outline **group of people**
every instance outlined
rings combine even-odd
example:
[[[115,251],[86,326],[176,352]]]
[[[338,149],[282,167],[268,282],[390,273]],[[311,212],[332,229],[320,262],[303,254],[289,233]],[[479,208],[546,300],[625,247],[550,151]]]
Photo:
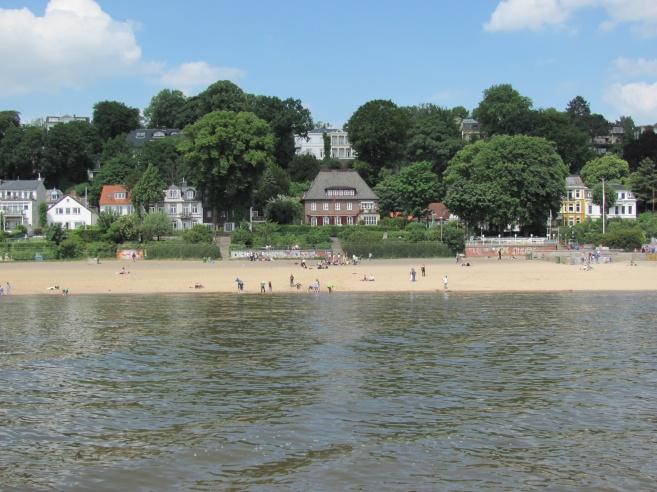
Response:
[[[410,278],[411,282],[415,282],[416,281],[417,273],[414,267],[411,267],[410,274]],[[443,284],[444,290],[448,290],[448,276],[444,274],[443,280]],[[420,268],[421,275],[422,277],[426,277],[426,268],[424,264]],[[457,263],[458,261],[458,255],[457,257]]]

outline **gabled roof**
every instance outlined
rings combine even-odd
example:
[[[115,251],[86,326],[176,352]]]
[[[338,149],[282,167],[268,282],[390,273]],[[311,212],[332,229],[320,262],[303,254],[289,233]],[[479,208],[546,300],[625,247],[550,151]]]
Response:
[[[331,171],[320,171],[312,183],[309,190],[304,195],[303,200],[314,199],[324,199],[328,198],[326,191],[328,189],[355,189],[355,195],[351,196],[331,196],[330,199],[335,199],[352,200],[357,199],[378,200],[378,197],[357,172],[352,170],[342,171],[333,170]]]
[[[573,188],[586,188],[586,186],[579,175],[574,175],[566,177],[566,187]]]
[[[66,200],[67,198],[72,200],[78,204],[82,207],[92,212],[94,212],[93,211],[89,205],[83,200],[79,198],[72,195],[65,195],[55,202],[49,206],[47,210],[50,210],[58,205],[62,202]]]
[[[131,205],[131,199],[130,194],[123,185],[104,185],[102,189],[101,194],[99,201],[99,205]],[[116,199],[114,195],[118,192],[122,192],[126,193],[126,199]]]
[[[38,180],[10,180],[8,181],[4,181],[0,183],[0,190],[9,191],[33,191],[38,189],[39,185],[43,183],[42,181]]]
[[[428,205],[427,208],[435,218],[445,220],[449,220],[451,213],[447,207],[441,202],[433,202]]]

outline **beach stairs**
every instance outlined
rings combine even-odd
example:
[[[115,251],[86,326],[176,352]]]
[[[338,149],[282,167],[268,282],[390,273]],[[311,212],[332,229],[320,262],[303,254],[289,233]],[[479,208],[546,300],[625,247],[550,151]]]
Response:
[[[218,246],[220,250],[221,258],[224,260],[230,260],[230,253],[231,235],[220,235],[215,238],[215,242]]]
[[[331,244],[332,254],[335,256],[339,254],[343,257],[344,257],[344,251],[343,251],[340,239],[336,237],[331,237]]]

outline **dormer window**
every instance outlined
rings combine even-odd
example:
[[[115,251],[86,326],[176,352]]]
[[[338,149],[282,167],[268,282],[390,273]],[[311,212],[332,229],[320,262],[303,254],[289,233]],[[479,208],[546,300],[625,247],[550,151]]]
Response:
[[[165,137],[165,133],[161,131],[157,131],[153,133],[153,138],[163,138]]]
[[[115,192],[114,197],[114,198],[118,200],[119,199],[126,199],[126,192]]]
[[[191,199],[190,200],[194,198],[194,191],[192,190],[188,190],[186,194],[187,195],[187,199]]]
[[[137,133],[136,131],[135,137],[138,139],[144,139],[146,136],[146,132],[142,131],[138,131]]]

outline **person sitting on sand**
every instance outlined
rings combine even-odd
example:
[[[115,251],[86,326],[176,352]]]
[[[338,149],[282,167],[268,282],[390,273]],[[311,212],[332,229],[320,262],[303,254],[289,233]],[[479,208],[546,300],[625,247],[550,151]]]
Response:
[[[57,285],[53,285],[55,286],[50,286],[46,289],[50,291],[55,290],[60,290],[60,287]]]
[[[201,289],[205,287],[199,282],[196,282],[194,285],[195,290],[196,289]]]
[[[62,293],[64,296],[68,296],[69,294],[69,290],[68,288],[64,288],[62,289]]]
[[[121,270],[116,273],[122,275],[128,274],[131,272],[127,271],[125,266],[122,266]]]

